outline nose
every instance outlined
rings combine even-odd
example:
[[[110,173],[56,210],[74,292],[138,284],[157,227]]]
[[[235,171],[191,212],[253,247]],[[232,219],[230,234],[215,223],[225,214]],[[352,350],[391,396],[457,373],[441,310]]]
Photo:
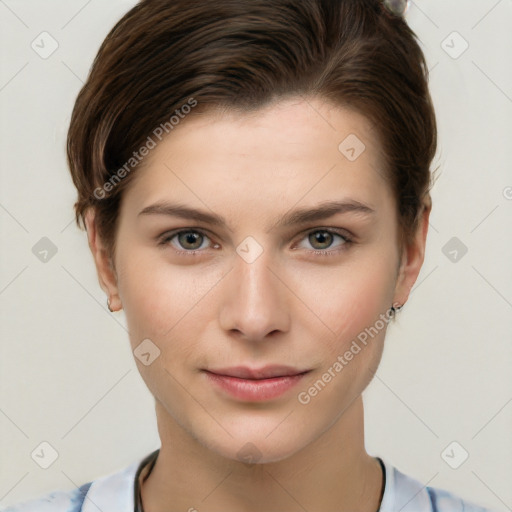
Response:
[[[271,334],[275,335],[279,332],[285,332],[289,329],[290,319],[291,293],[285,284],[286,280],[279,266],[271,261],[265,250],[255,261],[249,262],[237,254],[234,260],[234,266],[227,276],[221,293],[223,294],[220,313],[220,324],[223,329],[230,334],[237,333],[240,338],[250,341],[260,341],[265,339]]]

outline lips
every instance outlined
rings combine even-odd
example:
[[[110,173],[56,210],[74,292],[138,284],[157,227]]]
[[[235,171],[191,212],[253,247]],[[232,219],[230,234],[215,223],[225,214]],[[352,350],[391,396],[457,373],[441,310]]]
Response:
[[[262,402],[276,399],[289,393],[304,377],[311,370],[303,370],[287,366],[277,365],[270,365],[259,369],[240,366],[227,368],[218,368],[204,371],[207,382],[224,396],[228,396],[232,399],[248,402]]]
[[[225,368],[219,368],[204,370],[217,375],[233,377],[243,379],[254,380],[269,379],[279,377],[285,377],[299,375],[306,373],[311,370],[298,369],[293,367],[282,365],[269,365],[259,368],[250,368],[245,366],[241,366]]]

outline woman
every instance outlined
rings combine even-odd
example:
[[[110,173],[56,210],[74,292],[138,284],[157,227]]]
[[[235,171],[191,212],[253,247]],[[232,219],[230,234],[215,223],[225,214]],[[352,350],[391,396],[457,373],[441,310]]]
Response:
[[[56,492],[8,511],[202,511],[440,512],[485,510],[443,489],[427,487],[365,450],[362,394],[378,368],[388,324],[406,302],[423,264],[430,211],[431,163],[436,151],[436,120],[428,88],[426,62],[414,35],[401,16],[406,6],[378,0],[216,0],[143,0],[121,19],[106,38],[76,102],[68,134],[68,162],[77,191],[76,218],[85,224],[100,283],[112,312],[124,309],[136,363],[155,401],[161,448],[129,467],[68,492]]]

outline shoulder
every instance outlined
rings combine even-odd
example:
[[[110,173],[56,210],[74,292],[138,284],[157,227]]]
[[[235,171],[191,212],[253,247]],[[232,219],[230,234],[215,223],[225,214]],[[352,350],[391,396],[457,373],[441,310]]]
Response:
[[[122,512],[134,512],[134,499],[135,477],[140,466],[146,458],[138,460],[122,470],[112,473],[84,484],[78,488],[68,491],[59,490],[25,501],[12,505],[6,508],[0,508],[0,512],[97,512],[98,510]]]
[[[81,511],[84,499],[93,482],[89,482],[76,489],[68,491],[59,490],[10,506],[6,508],[2,508],[0,512],[77,512]]]
[[[493,512],[488,509],[475,503],[471,502],[456,495],[451,492],[444,489],[433,487],[425,487],[428,493],[433,506],[433,510],[437,512],[461,511],[462,512]]]
[[[402,512],[494,512],[489,509],[465,499],[445,489],[425,485],[416,479],[403,473],[389,463],[383,460],[386,471],[386,484],[380,512],[396,512],[398,509]]]

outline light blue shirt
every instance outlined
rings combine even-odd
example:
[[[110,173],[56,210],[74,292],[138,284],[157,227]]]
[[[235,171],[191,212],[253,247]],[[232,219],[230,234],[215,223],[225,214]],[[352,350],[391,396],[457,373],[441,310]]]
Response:
[[[140,466],[147,455],[124,469],[87,483],[76,489],[68,491],[57,491],[0,510],[0,512],[97,512],[101,510],[105,512],[135,512],[135,479]],[[425,486],[415,479],[404,474],[381,458],[385,468],[386,475],[384,492],[379,512],[494,512],[489,509],[477,505],[461,498],[448,491],[438,488]]]

